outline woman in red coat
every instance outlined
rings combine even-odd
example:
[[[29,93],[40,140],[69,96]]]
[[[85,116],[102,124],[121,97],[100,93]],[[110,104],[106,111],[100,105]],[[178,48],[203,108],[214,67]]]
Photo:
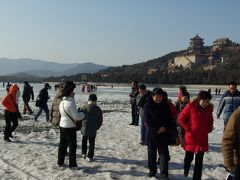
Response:
[[[184,143],[183,147],[185,151],[184,166],[184,176],[188,177],[189,170],[195,153],[195,164],[193,178],[194,180],[201,179],[202,172],[203,158],[204,154],[208,149],[208,134],[212,131],[213,125],[213,114],[212,116],[213,109],[213,105],[209,103],[212,97],[210,93],[206,91],[200,91],[196,99],[192,102],[186,106],[180,114],[178,120],[179,124],[184,128],[185,132]]]

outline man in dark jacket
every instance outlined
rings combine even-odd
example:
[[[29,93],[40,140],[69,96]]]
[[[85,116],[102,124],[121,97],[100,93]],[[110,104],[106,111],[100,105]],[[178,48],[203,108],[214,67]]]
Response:
[[[156,175],[157,171],[156,158],[157,160],[157,150],[159,154],[160,164],[160,175],[162,179],[168,179],[168,158],[169,160],[168,151],[168,133],[167,133],[169,129],[171,120],[171,116],[169,106],[167,101],[163,96],[164,91],[160,88],[155,88],[153,91],[152,95],[148,100],[145,106],[144,111],[144,116],[145,120],[148,130],[146,136],[146,141],[148,148],[148,164],[150,172],[149,173],[149,177],[152,177]]]
[[[88,103],[82,107],[82,111],[86,113],[87,114],[87,118],[82,121],[82,127],[81,131],[83,136],[82,139],[82,152],[83,158],[86,158],[86,153],[88,161],[92,161],[94,155],[95,143],[95,139],[97,134],[97,130],[99,130],[102,124],[103,120],[102,110],[100,108],[96,103],[97,101],[97,96],[94,94],[90,94],[88,99]],[[89,150],[87,155],[87,142],[89,139]]]
[[[131,107],[132,121],[129,125],[133,125],[138,126],[139,120],[138,109],[136,101],[136,97],[138,96],[139,92],[138,87],[138,83],[135,81],[133,81],[132,84],[132,89],[130,95],[129,93]]]
[[[235,81],[231,81],[229,84],[229,90],[228,90],[223,94],[218,107],[217,109],[217,113],[216,113],[218,120],[220,117],[221,113],[223,113],[224,127],[225,127],[227,123],[229,118],[236,108],[237,109],[240,105],[240,93],[237,89],[237,83]]]
[[[37,114],[35,115],[34,120],[37,124],[37,120],[40,115],[42,112],[43,109],[46,115],[46,121],[49,122],[49,109],[47,103],[48,99],[50,98],[48,94],[48,89],[49,89],[52,87],[48,84],[50,83],[45,83],[44,88],[40,90],[39,94],[37,98],[38,99],[41,101],[39,109]]]
[[[29,103],[30,99],[34,100],[34,98],[33,87],[29,85],[30,84],[26,81],[24,81],[24,86],[23,91],[22,98],[24,102],[24,105],[23,114],[26,114],[26,110],[27,112],[28,110],[29,114],[33,114],[33,112],[28,103]]]

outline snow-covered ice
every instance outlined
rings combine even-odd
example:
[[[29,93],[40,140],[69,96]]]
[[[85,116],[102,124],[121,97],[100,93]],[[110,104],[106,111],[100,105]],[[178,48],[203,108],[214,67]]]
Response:
[[[0,128],[1,132],[0,143],[0,179],[58,179],[131,179],[148,179],[147,154],[147,147],[139,144],[140,140],[140,126],[131,126],[127,125],[131,122],[131,115],[128,95],[130,91],[129,87],[120,86],[112,88],[109,86],[99,86],[96,93],[98,96],[98,104],[103,110],[104,121],[102,126],[97,135],[94,161],[90,162],[81,158],[81,133],[77,132],[78,145],[77,150],[77,162],[80,168],[79,170],[72,170],[68,168],[59,168],[57,164],[57,155],[59,139],[59,130],[47,125],[44,112],[40,115],[38,127],[34,126],[33,116],[28,115],[24,115],[22,120],[19,121],[19,126],[13,134],[12,143],[7,143],[3,141],[3,129],[5,125],[3,114],[3,106],[0,104]],[[213,97],[212,102],[215,106],[214,111],[214,130],[209,136],[209,151],[205,153],[204,160],[202,179],[225,179],[227,173],[222,166],[223,160],[221,149],[221,142],[223,127],[223,121],[217,119],[215,114],[218,103],[220,97],[212,93]],[[171,160],[169,163],[169,179],[192,179],[193,168],[192,167],[188,178],[183,177],[183,164],[184,152],[181,147],[170,147]],[[78,106],[82,106],[87,100],[89,93],[81,93],[81,86],[77,86],[75,98]],[[169,98],[176,101],[178,88],[169,86],[167,88],[161,87],[169,93]],[[31,84],[34,88],[35,98],[39,91],[43,86],[43,84]],[[188,89],[193,98],[200,89],[199,87],[193,87]],[[48,103],[50,107],[55,94],[54,87],[48,92],[51,97]],[[5,88],[0,87],[0,95],[1,101],[6,93]],[[30,105],[36,114],[37,109],[34,105],[36,101],[30,101]],[[19,103],[21,113],[23,108],[23,100]],[[64,163],[68,164],[68,158],[66,158]],[[22,92],[22,83],[20,87]]]

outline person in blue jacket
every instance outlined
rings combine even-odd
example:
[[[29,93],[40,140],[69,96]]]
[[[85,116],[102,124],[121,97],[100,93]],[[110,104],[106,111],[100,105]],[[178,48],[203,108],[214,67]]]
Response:
[[[229,118],[234,111],[235,110],[240,106],[240,93],[237,88],[237,83],[235,81],[231,81],[229,84],[229,90],[227,90],[222,96],[219,105],[217,109],[217,113],[216,113],[218,120],[223,112],[224,130]]]

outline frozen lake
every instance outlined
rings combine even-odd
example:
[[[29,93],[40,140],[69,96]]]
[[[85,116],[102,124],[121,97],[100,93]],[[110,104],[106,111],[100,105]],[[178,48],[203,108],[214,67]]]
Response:
[[[45,115],[43,112],[39,119],[41,125],[35,128],[32,116],[28,115],[24,115],[23,120],[19,121],[19,126],[14,134],[13,143],[5,143],[3,140],[3,134],[1,134],[0,141],[0,174],[2,179],[82,179],[80,178],[89,179],[148,179],[147,156],[147,151],[146,146],[139,145],[140,139],[140,127],[127,125],[131,122],[131,116],[129,100],[130,87],[113,85],[115,87],[107,86],[98,86],[97,92],[99,103],[98,104],[102,109],[104,113],[104,121],[102,126],[98,133],[96,140],[96,147],[95,158],[93,162],[88,162],[80,158],[81,150],[81,133],[78,132],[77,162],[81,170],[61,169],[57,166],[57,154],[59,138],[59,130],[47,125],[45,121]],[[213,97],[212,102],[215,106],[214,111],[214,130],[209,136],[209,152],[205,153],[202,179],[224,179],[226,175],[226,171],[219,165],[223,163],[221,148],[221,142],[223,126],[222,120],[217,120],[215,114],[218,101],[220,97],[212,93]],[[183,164],[184,152],[181,147],[170,147],[171,160],[169,163],[169,179],[186,179],[183,175]],[[75,89],[77,106],[81,106],[87,101],[89,93],[81,93],[81,84]],[[168,92],[170,98],[174,102],[177,98],[178,86],[165,86],[161,87]],[[192,98],[196,96],[200,89],[208,90],[209,86],[187,86]],[[43,84],[30,84],[34,87],[35,99],[39,91],[43,86]],[[52,88],[49,92],[50,97],[49,108],[55,95],[54,84],[52,83]],[[0,98],[2,99],[6,94],[5,88],[0,87]],[[36,114],[37,109],[34,105],[35,101],[30,101],[30,105]],[[5,124],[2,114],[0,124],[1,130]],[[23,108],[22,99],[19,104],[21,113]],[[0,114],[4,113],[2,105],[0,107]],[[188,179],[191,179],[193,171],[191,170]],[[157,86],[151,86],[147,88],[150,90]],[[20,84],[20,89],[22,92],[22,84]],[[215,88],[212,85],[212,92]],[[65,159],[66,163],[68,163],[68,159]]]

